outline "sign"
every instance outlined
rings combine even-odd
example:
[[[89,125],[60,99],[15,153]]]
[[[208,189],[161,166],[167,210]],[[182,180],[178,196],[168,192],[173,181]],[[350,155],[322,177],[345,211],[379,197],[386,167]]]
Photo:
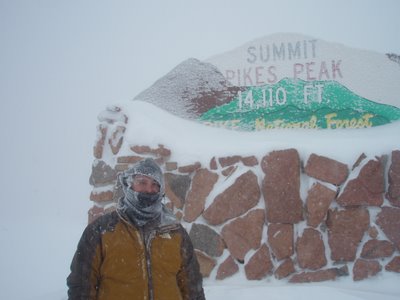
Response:
[[[327,129],[365,128],[383,125],[400,120],[400,63],[384,54],[346,47],[340,44],[331,43],[315,38],[297,34],[276,34],[255,40],[233,50],[212,57],[203,62],[192,58],[183,62],[149,88],[136,97],[135,100],[147,101],[180,117],[198,121],[204,124],[238,130],[252,131],[282,128]]]

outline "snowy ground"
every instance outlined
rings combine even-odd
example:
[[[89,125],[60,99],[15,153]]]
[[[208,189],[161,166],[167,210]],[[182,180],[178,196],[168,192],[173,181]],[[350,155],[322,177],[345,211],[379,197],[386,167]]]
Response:
[[[340,280],[336,282],[315,283],[296,285],[289,285],[282,283],[264,281],[259,283],[249,284],[242,284],[238,282],[229,284],[205,283],[205,289],[207,300],[228,299],[241,299],[258,300],[262,299],[275,300],[308,300],[312,299],[341,300],[374,300],[378,299],[387,300],[392,300],[399,299],[400,293],[400,289],[398,286],[399,277],[389,276],[382,276],[362,282],[356,283],[346,280]]]

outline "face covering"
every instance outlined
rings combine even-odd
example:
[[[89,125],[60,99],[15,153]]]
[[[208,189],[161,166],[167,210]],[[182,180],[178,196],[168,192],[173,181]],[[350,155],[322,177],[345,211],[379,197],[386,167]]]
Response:
[[[153,206],[158,200],[160,196],[160,194],[158,193],[154,194],[144,193],[138,192],[137,194],[138,204],[140,207],[145,208]]]

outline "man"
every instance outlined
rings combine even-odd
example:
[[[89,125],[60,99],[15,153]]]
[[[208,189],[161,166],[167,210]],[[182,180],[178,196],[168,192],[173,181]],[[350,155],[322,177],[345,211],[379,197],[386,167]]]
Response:
[[[67,279],[69,299],[123,300],[162,299],[170,300],[181,299],[192,299],[201,300],[205,299],[202,284],[202,278],[189,236],[173,215],[162,205],[165,189],[162,171],[153,159],[146,159],[137,163],[130,169],[121,174],[118,179],[123,191],[124,196],[120,198],[116,211],[98,218],[85,229],[80,241],[71,265],[71,272]]]

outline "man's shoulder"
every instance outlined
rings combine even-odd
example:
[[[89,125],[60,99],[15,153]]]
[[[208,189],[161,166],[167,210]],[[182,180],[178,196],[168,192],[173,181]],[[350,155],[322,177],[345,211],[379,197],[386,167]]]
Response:
[[[120,217],[117,212],[118,211],[113,211],[100,216],[87,226],[92,230],[100,232],[98,233],[103,233],[106,231],[113,231],[118,222],[120,222]]]

